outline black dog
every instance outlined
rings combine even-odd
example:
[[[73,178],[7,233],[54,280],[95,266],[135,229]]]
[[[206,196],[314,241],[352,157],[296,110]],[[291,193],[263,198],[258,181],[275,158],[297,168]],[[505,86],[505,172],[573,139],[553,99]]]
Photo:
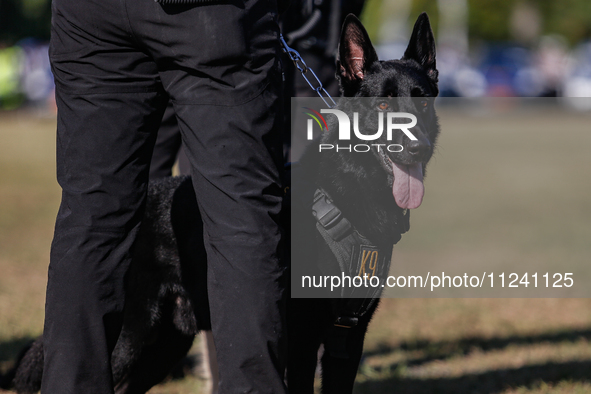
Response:
[[[199,330],[210,330],[206,280],[207,270],[202,228],[194,223],[202,223],[190,177],[178,177],[150,183],[146,207],[134,256],[128,275],[127,299],[124,312],[124,320],[121,333],[111,358],[116,393],[143,394],[156,384],[162,381],[187,354]],[[14,376],[13,385],[18,393],[35,393],[40,390],[43,367],[43,344],[42,337],[22,352],[14,369],[6,377]]]
[[[390,248],[408,228],[408,209],[419,206],[423,195],[422,178],[439,132],[433,101],[438,92],[434,41],[427,15],[423,13],[416,22],[408,47],[402,60],[379,61],[367,33],[357,18],[351,15],[345,20],[340,42],[336,73],[345,97],[376,97],[376,110],[416,113],[419,123],[411,131],[418,139],[412,142],[399,131],[391,142],[404,146],[403,152],[392,154],[383,151],[358,155],[346,155],[328,152],[320,154],[314,149],[307,150],[294,174],[316,174],[315,179],[306,180],[312,187],[323,191],[360,234],[383,250]],[[210,328],[207,308],[205,256],[201,228],[193,224],[201,222],[190,178],[176,178],[151,184],[138,247],[129,274],[129,287],[123,329],[112,357],[113,374],[117,393],[143,393],[162,380],[186,354],[198,330]],[[322,359],[322,390],[324,394],[351,393],[362,352],[364,337],[370,320],[377,307],[377,300],[313,299],[291,299],[288,304],[289,349],[287,377],[290,393],[312,393],[319,346],[323,343],[326,350]],[[293,231],[307,236],[292,236],[292,251],[313,251],[312,261],[337,262],[334,253],[315,229],[316,223],[308,204],[292,202],[309,221],[303,220]],[[17,365],[14,386],[19,393],[33,393],[39,390],[43,365],[42,342],[40,338],[23,355]],[[344,316],[351,305],[364,305],[363,312],[353,316]],[[321,143],[334,143],[338,138],[334,131],[321,136]],[[351,112],[346,106],[340,110]]]
[[[320,276],[326,273],[319,266],[339,267],[334,249],[327,245],[335,242],[329,237],[320,235],[316,230],[318,219],[309,214],[314,201],[327,197],[355,230],[379,250],[387,253],[388,263],[393,245],[408,228],[408,209],[419,207],[424,191],[422,181],[426,165],[432,155],[439,131],[438,121],[432,104],[438,93],[434,40],[427,15],[421,14],[416,23],[407,49],[402,60],[379,61],[365,29],[355,17],[349,15],[343,26],[337,62],[337,74],[344,97],[372,97],[373,110],[365,112],[374,118],[377,111],[405,112],[417,115],[418,124],[411,130],[416,140],[410,140],[400,130],[389,142],[383,137],[376,142],[401,144],[404,149],[398,153],[389,153],[384,149],[363,153],[345,153],[334,150],[319,152],[318,143],[304,153],[298,168],[293,170],[292,191],[299,185],[305,198],[292,196],[292,217],[309,219],[292,222],[291,252],[292,256],[292,275],[299,270],[299,266],[312,261],[306,272]],[[322,360],[322,393],[351,393],[362,353],[364,338],[370,320],[377,307],[377,300],[315,299],[290,299],[288,310],[289,352],[287,373],[290,393],[312,393],[319,346],[324,343],[325,350]],[[338,146],[338,128],[328,123],[328,132],[320,137],[319,143]],[[355,102],[350,100],[340,103],[338,109],[348,114],[353,113]],[[307,179],[311,173],[317,176],[313,181],[296,182],[302,172]],[[367,143],[351,136],[350,145]],[[297,286],[299,278],[292,278],[292,287]]]

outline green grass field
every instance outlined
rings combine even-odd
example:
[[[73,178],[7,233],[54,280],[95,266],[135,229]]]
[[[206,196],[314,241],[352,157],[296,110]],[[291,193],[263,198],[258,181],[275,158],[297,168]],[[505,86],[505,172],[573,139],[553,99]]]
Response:
[[[412,214],[411,230],[395,248],[394,265],[436,263],[441,267],[475,267],[484,271],[491,264],[511,268],[526,262],[559,271],[563,265],[581,266],[591,261],[591,136],[588,116],[560,112],[555,109],[524,115],[500,107],[494,115],[467,116],[457,111],[441,109],[440,115],[443,131],[436,154],[429,166],[424,204]],[[357,380],[356,394],[422,393],[591,393],[591,299],[436,299],[409,299],[383,299],[367,335],[365,354]],[[59,204],[59,188],[55,181],[55,119],[37,118],[26,113],[0,113],[0,373],[8,370],[22,345],[41,333],[47,265],[54,218]],[[151,394],[186,394],[203,392],[204,381],[188,373],[184,378],[173,379],[150,390]]]

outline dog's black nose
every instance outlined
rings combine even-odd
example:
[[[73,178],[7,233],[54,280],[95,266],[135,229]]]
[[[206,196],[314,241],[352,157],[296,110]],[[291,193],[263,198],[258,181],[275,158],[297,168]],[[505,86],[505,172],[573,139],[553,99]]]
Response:
[[[428,141],[414,140],[410,140],[407,145],[407,151],[413,156],[419,158],[426,156],[430,152],[431,145]]]

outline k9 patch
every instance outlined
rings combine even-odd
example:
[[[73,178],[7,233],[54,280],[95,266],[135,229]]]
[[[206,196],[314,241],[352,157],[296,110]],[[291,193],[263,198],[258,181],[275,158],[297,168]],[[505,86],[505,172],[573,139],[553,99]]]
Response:
[[[356,275],[364,278],[366,274],[368,279],[378,275],[378,271],[380,260],[380,253],[378,249],[371,246],[361,245],[357,265],[358,269]]]

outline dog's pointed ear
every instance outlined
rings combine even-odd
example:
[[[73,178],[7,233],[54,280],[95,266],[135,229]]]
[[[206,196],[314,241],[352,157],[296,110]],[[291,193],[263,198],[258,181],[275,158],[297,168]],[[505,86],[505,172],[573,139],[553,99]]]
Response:
[[[436,82],[438,78],[438,72],[436,68],[436,56],[435,41],[427,14],[423,11],[419,16],[414,26],[410,41],[402,59],[413,59],[423,67],[430,78]]]
[[[337,75],[346,97],[346,92],[355,90],[363,79],[367,70],[378,58],[375,50],[371,43],[368,33],[355,15],[349,13],[344,22],[341,34],[336,63]]]

